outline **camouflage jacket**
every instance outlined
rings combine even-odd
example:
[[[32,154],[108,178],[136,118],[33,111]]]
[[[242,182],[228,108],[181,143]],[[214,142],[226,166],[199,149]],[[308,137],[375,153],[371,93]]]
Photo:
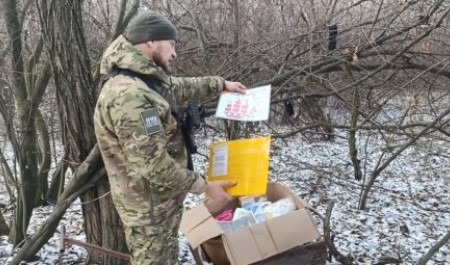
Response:
[[[94,123],[97,140],[110,181],[112,198],[118,212],[125,226],[139,226],[153,224],[163,221],[180,208],[187,192],[199,194],[205,191],[206,182],[203,176],[187,169],[187,153],[180,125],[172,114],[170,105],[162,96],[148,87],[142,80],[124,75],[116,75],[108,80],[103,86],[96,105],[94,116]],[[192,96],[200,98],[216,93],[224,87],[224,79],[219,77],[186,78],[170,76],[126,40],[123,36],[119,36],[106,50],[101,61],[101,73],[107,75],[116,67],[148,75],[159,82],[172,96],[175,102],[184,102]]]

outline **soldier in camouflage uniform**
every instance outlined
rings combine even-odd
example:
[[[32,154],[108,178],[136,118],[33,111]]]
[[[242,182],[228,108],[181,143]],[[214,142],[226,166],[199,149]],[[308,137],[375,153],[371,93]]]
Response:
[[[167,264],[177,264],[178,256],[178,230],[183,208],[182,203],[187,193],[200,194],[206,192],[211,199],[209,207],[219,207],[231,199],[224,190],[233,183],[219,182],[206,182],[203,176],[187,169],[187,153],[179,122],[171,113],[171,107],[166,97],[147,86],[144,81],[136,77],[119,74],[108,79],[103,85],[96,107],[94,117],[95,132],[110,182],[112,199],[124,225],[127,243],[132,259],[132,265]],[[169,76],[170,65],[176,57],[175,49],[176,29],[167,19],[154,12],[148,12],[139,15],[131,21],[124,34],[118,37],[106,50],[101,61],[101,73],[107,75],[118,68],[149,76],[158,83],[173,100],[178,103],[184,102],[193,96],[201,98],[225,90],[244,93],[246,88],[240,82],[229,82],[220,77],[183,78]]]

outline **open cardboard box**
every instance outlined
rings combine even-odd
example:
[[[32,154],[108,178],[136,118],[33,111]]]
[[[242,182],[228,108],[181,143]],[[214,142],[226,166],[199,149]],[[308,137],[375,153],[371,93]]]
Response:
[[[322,239],[323,240],[316,241],[312,243],[307,243],[301,246],[295,247],[285,252],[276,255],[258,262],[251,264],[254,265],[270,265],[291,264],[314,265],[324,265],[327,263],[328,253],[326,242]],[[211,264],[211,259],[206,256],[202,248],[203,247],[199,247],[195,249],[190,248],[194,258],[195,264],[200,265]],[[214,263],[217,264],[229,264],[228,258],[226,260],[227,263]],[[222,243],[222,248],[223,252],[225,252],[223,247]],[[226,258],[226,252],[225,255]]]
[[[296,210],[285,215],[274,218],[262,223],[250,226],[237,231],[226,233],[222,230],[217,222],[209,212],[205,205],[201,204],[194,208],[184,213],[181,223],[180,228],[185,235],[189,243],[194,250],[200,247],[206,258],[211,262],[215,264],[229,264],[236,265],[251,264],[271,257],[306,243],[322,238],[312,218],[308,209],[309,205],[297,196],[288,188],[278,183],[268,183],[266,196],[269,201],[274,202],[287,197],[292,196],[297,208]]]

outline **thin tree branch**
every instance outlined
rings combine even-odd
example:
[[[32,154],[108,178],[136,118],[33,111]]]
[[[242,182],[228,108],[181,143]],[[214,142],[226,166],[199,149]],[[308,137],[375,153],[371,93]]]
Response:
[[[423,257],[419,259],[418,265],[426,265],[431,258],[438,252],[440,248],[446,244],[450,239],[450,230],[445,236],[434,245],[432,247]]]
[[[331,232],[330,221],[332,210],[334,206],[335,202],[331,201],[328,205],[326,212],[324,224],[324,235],[325,241],[329,249],[330,253],[336,260],[345,265],[352,265],[353,263],[354,258],[350,255],[346,256],[343,255],[339,252],[334,244],[333,240],[331,236]]]

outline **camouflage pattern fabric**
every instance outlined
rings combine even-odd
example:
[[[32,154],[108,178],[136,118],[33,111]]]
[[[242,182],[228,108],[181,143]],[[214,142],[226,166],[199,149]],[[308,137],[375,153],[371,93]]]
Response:
[[[152,232],[162,243],[166,239],[170,224],[177,224],[173,229],[178,230],[178,221],[175,217],[182,209],[182,204],[187,192],[203,193],[206,187],[206,182],[203,176],[187,169],[187,154],[180,126],[173,116],[168,102],[156,92],[148,88],[142,80],[124,75],[117,75],[107,81],[100,92],[94,115],[95,132],[110,183],[112,199],[125,227],[129,229],[134,227]],[[169,76],[123,37],[119,36],[105,51],[101,64],[101,74],[108,75],[116,67],[148,75],[158,81],[171,95],[175,102],[181,103],[194,96],[200,98],[219,92],[224,86],[224,79],[217,77],[187,78]],[[133,235],[127,237],[132,241]],[[161,226],[161,231],[155,228]]]
[[[178,233],[179,223],[181,219],[181,211],[180,211],[172,217],[167,220],[162,224],[137,227],[125,227],[125,234],[129,250],[133,254],[131,258],[131,263],[134,265],[147,265],[151,264],[164,265],[171,265],[178,264],[178,256],[179,252],[178,243]]]

